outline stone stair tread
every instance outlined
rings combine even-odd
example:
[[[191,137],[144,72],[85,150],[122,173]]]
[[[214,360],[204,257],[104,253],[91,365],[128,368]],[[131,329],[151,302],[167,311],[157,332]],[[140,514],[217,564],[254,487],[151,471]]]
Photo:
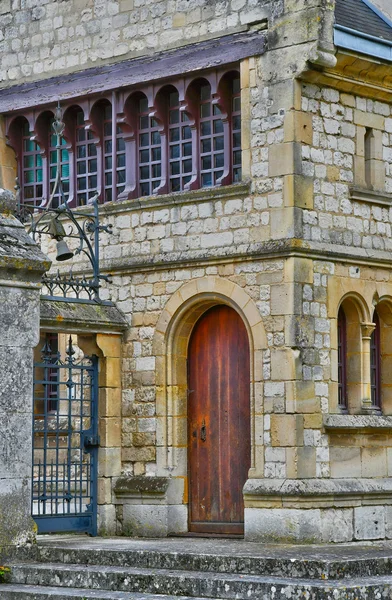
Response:
[[[56,572],[75,574],[81,571],[85,573],[96,573],[108,575],[113,574],[121,574],[127,576],[148,576],[173,578],[183,580],[187,579],[200,580],[221,581],[229,583],[239,582],[252,584],[263,583],[278,586],[288,585],[297,587],[306,586],[319,589],[328,588],[340,589],[345,588],[349,589],[364,586],[385,585],[392,586],[392,575],[372,576],[337,579],[322,579],[298,578],[255,575],[236,573],[225,573],[192,571],[168,569],[135,568],[129,567],[98,565],[90,565],[55,563],[14,562],[9,565],[11,569],[11,573],[19,568],[36,571],[49,572],[55,576]],[[149,600],[152,596],[147,594]],[[163,596],[158,594],[158,598]]]
[[[84,598],[96,600],[206,600],[200,598],[180,596],[161,595],[132,592],[120,592],[104,590],[91,590],[83,588],[72,588],[18,584],[0,584],[0,598],[8,600],[7,596],[3,595],[12,593],[20,595],[21,597],[29,595],[35,599],[40,600],[63,598],[73,598],[80,600]]]

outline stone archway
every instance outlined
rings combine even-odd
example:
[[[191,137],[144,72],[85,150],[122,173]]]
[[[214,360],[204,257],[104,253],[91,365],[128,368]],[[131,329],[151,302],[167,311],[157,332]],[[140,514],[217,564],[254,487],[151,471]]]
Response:
[[[242,288],[234,283],[218,277],[209,276],[198,279],[184,285],[170,298],[157,324],[154,340],[154,353],[156,357],[157,397],[157,419],[158,423],[157,450],[158,475],[165,476],[172,474],[168,494],[172,502],[169,508],[169,531],[186,531],[188,520],[187,505],[187,418],[187,352],[190,336],[197,320],[211,307],[221,304],[229,306],[240,315],[248,334],[250,351],[250,402],[251,424],[251,466],[248,477],[260,477],[263,472],[263,450],[261,433],[263,429],[262,378],[263,351],[267,346],[265,333],[260,314],[254,302]]]

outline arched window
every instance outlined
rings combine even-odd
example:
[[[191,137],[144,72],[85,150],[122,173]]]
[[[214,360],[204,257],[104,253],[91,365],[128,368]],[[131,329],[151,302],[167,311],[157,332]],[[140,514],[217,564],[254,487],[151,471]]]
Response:
[[[375,327],[371,335],[370,346],[370,359],[371,381],[371,400],[374,407],[381,409],[381,337],[380,320],[377,312],[375,309],[373,320]]]
[[[180,111],[179,95],[177,91],[171,91],[168,95],[168,141],[169,187],[169,191],[181,191],[185,189],[186,184],[190,182],[192,175],[192,134],[188,115],[184,112]]]
[[[343,308],[340,307],[338,315],[338,406],[343,411],[347,411],[348,407],[347,392],[347,325],[346,316]]]
[[[200,183],[201,187],[206,187],[213,186],[219,183],[224,174],[224,128],[221,116],[221,110],[218,105],[212,103],[211,87],[209,83],[205,82],[200,86],[199,107],[199,121]]]
[[[158,123],[155,118],[150,117],[147,97],[143,96],[138,100],[138,161],[139,169],[138,173],[139,179],[139,192],[140,196],[147,196],[152,194],[159,186],[161,182],[161,159],[162,161],[161,137],[158,128]]]
[[[58,159],[57,161],[57,137],[52,129],[53,118],[50,123],[49,138],[49,191],[51,195],[56,181]],[[69,153],[66,140],[63,137],[61,141],[62,145],[60,153],[61,174],[63,190],[66,200],[68,200],[70,188],[70,176]],[[56,207],[61,203],[58,192],[53,199],[52,203],[52,207]]]
[[[76,189],[76,204],[79,206],[87,204],[88,199],[92,197],[96,194],[98,185],[98,172],[97,149],[96,145],[93,140],[93,132],[85,130],[86,125],[82,109],[77,108],[75,112],[75,119],[74,123],[75,129],[75,155]]]
[[[14,131],[14,135],[19,137],[19,141],[17,153],[20,157],[19,164],[19,178],[21,190],[21,200],[25,205],[34,206],[40,206],[43,196],[43,174],[41,148],[32,138],[28,121],[22,118],[15,126]]]

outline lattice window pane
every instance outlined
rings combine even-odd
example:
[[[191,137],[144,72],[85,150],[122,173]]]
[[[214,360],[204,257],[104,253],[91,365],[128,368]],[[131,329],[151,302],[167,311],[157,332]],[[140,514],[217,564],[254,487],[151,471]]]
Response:
[[[180,111],[179,95],[176,91],[169,94],[169,114],[168,118],[169,126],[169,173],[170,191],[182,191],[191,179],[192,169],[192,160],[186,157],[192,157],[192,143],[186,140],[191,140],[191,128],[187,125],[183,124],[190,120],[187,115]]]
[[[94,196],[97,191],[97,173],[98,169],[97,160],[90,160],[95,157],[97,153],[96,145],[92,142],[93,136],[91,132],[85,130],[85,124],[83,110],[78,110],[76,114],[76,129],[75,133],[76,145],[76,177],[77,205],[85,205],[88,199]]]
[[[49,182],[50,194],[53,191],[55,183],[57,172],[58,159],[57,152],[57,137],[52,130],[53,119],[50,124],[49,147]],[[70,187],[69,178],[70,171],[69,164],[69,153],[66,147],[66,142],[64,138],[61,138],[60,160],[61,170],[61,177],[64,195],[66,200],[68,200]],[[61,203],[60,193],[56,193],[53,199],[52,204],[53,208],[59,206]]]
[[[242,176],[241,161],[241,110],[240,87],[240,81],[239,77],[232,80],[232,115],[231,113],[232,120],[232,181],[235,182],[241,181]]]
[[[158,124],[156,120],[149,116],[148,103],[147,98],[140,98],[138,106],[138,145],[139,181],[140,195],[144,196],[152,194],[159,186],[161,182],[161,137],[158,128]]]
[[[223,122],[221,118],[221,111],[219,107],[212,104],[211,87],[207,84],[200,87],[200,103],[199,120],[200,124],[201,186],[206,187],[216,185],[219,179],[223,176],[224,158],[224,145]]]
[[[36,206],[40,204],[43,196],[43,188],[42,183],[43,179],[41,150],[38,144],[31,140],[31,134],[29,130],[29,126],[26,121],[22,128],[22,146],[21,175],[21,192],[23,202],[31,206]]]

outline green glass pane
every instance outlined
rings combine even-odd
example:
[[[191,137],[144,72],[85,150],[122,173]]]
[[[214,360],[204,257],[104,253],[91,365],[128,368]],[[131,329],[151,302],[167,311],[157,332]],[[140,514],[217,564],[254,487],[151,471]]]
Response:
[[[152,132],[151,139],[151,143],[154,144],[160,144],[160,136],[159,132]]]
[[[171,146],[170,147],[170,158],[179,158],[180,156],[180,146],[178,145],[173,145]]]
[[[40,182],[40,184],[43,180],[43,173],[42,169],[38,169],[40,170],[37,170],[37,182]]]
[[[105,186],[113,185],[112,184],[112,174],[110,173],[106,173],[105,176]]]
[[[140,153],[140,161],[141,163],[145,163],[149,162],[150,157],[149,152],[149,150],[141,150]]]
[[[144,97],[140,99],[139,104],[139,112],[142,113],[143,113],[148,111],[148,101],[146,97]]]
[[[125,170],[119,170],[117,173],[117,182],[118,184],[125,183],[126,179],[125,174]]]
[[[171,187],[171,191],[180,191],[181,187],[180,180],[179,178],[172,178],[170,182]]]
[[[107,156],[106,158],[105,156],[105,170],[111,169],[112,167],[112,158],[111,156]]]
[[[121,155],[117,155],[117,167],[125,167],[125,154],[119,154]],[[146,151],[141,151],[144,152]]]
[[[36,166],[38,167],[42,167],[42,156],[39,154],[37,154],[36,157]]]
[[[68,162],[69,160],[69,154],[68,150],[62,150],[61,153],[61,158],[62,162]]]
[[[57,155],[56,151],[52,151],[51,150],[49,159],[51,164],[53,164],[57,162]]]
[[[90,189],[96,189],[97,185],[97,175],[93,175],[88,178],[88,184]]]
[[[177,92],[171,92],[169,95],[169,103],[170,107],[174,107],[178,105],[179,103],[179,96]]]
[[[84,145],[82,145],[77,147],[77,158],[85,158],[86,156],[86,146]]]
[[[149,177],[149,166],[144,166],[140,168],[140,177],[142,180],[150,178]]]
[[[202,158],[202,170],[206,170],[211,169],[212,164],[211,163],[211,156],[206,156]]]
[[[28,170],[30,171],[25,171],[24,176],[24,183],[34,183],[35,181],[35,172],[32,170]]]
[[[237,130],[241,129],[241,120],[240,116],[234,116],[232,122],[232,126],[233,130]]]
[[[211,106],[209,103],[205,103],[207,104],[202,104],[200,107],[200,116],[203,118],[209,117],[210,116]]]
[[[69,164],[67,163],[63,165],[62,166],[62,176],[64,179],[68,179],[70,175],[70,173]]]
[[[240,111],[241,107],[241,102],[239,97],[235,97],[237,98],[233,98],[233,111],[237,112]]]
[[[88,156],[96,156],[97,152],[97,148],[96,148],[95,144],[88,144]],[[110,148],[111,146],[111,141],[110,143]]]
[[[178,175],[180,172],[180,162],[178,161],[174,162],[173,161],[170,165],[170,169],[171,175]]]
[[[110,122],[104,124],[104,135],[106,136],[110,136],[112,133],[112,123]]]
[[[240,78],[238,77],[234,79],[233,78],[232,87],[233,94],[236,94],[240,92]]]
[[[201,134],[202,136],[211,134],[211,123],[209,121],[201,123]]]
[[[84,161],[79,161],[77,164],[77,174],[82,174],[86,173],[86,167],[87,169],[86,162]]]
[[[152,151],[152,160],[155,161],[160,161],[161,159],[161,148],[153,148]]]
[[[88,171],[91,173],[96,173],[97,171],[97,160],[95,159],[88,161]]]
[[[213,125],[214,131],[214,133],[222,133],[223,131],[223,121],[220,119],[214,121],[214,127]]]
[[[188,143],[183,144],[183,155],[186,156],[191,156],[192,154],[192,144],[188,142]]]
[[[149,120],[148,116],[141,116],[139,120],[139,128],[142,129],[147,129],[149,125]]]
[[[214,115],[218,115],[222,113],[222,112],[219,106],[215,105],[213,107],[213,113]]]
[[[175,124],[179,122],[180,114],[178,109],[176,110],[171,110],[169,113],[169,120],[170,124]]]
[[[180,132],[179,128],[175,127],[177,128],[170,129],[170,142],[174,142],[179,140],[180,138]]]
[[[26,168],[30,168],[34,167],[34,156],[32,155],[27,155],[29,156],[24,156],[24,167]]]
[[[200,92],[201,101],[202,100],[206,100],[210,98],[211,93],[211,89],[209,84],[201,87]]]
[[[117,151],[119,151],[120,152],[125,150],[125,142],[123,138],[118,138],[117,141]]]
[[[51,167],[50,168],[50,179],[55,179],[57,171],[57,167],[53,166]]]

